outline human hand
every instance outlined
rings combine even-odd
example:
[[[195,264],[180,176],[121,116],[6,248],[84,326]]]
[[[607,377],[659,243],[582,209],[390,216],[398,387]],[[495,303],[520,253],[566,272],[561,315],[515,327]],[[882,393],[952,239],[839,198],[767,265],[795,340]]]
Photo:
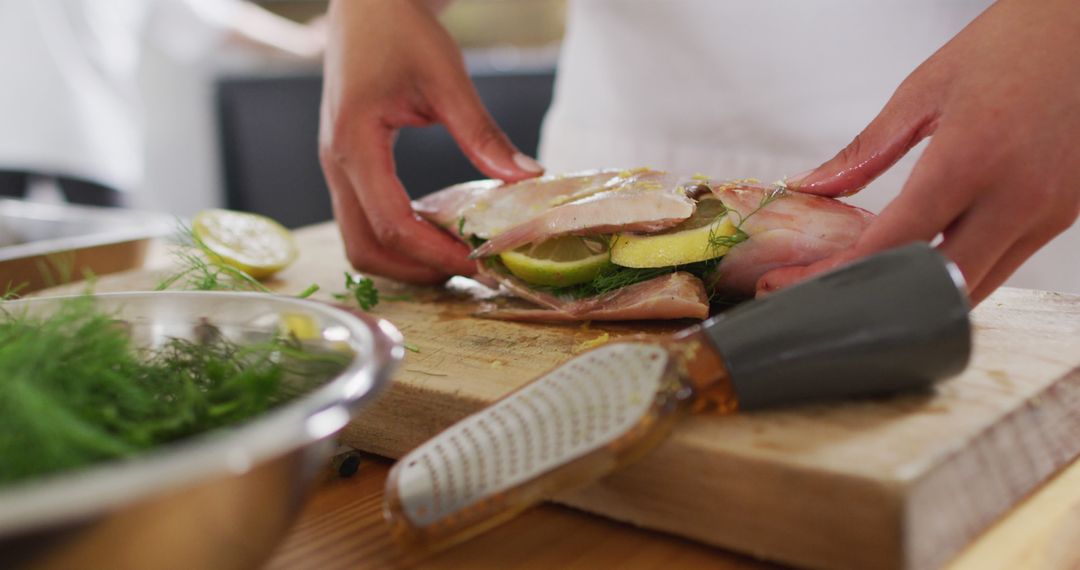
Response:
[[[758,283],[759,291],[774,290],[865,255],[915,240],[930,241],[943,234],[939,249],[956,262],[966,279],[973,305],[985,298],[1038,249],[1067,228],[1080,216],[1080,10],[1075,0],[1000,0],[925,62],[902,83],[880,114],[840,154],[808,174],[788,182],[799,191],[839,197],[855,193],[891,166],[923,138],[934,136],[898,196],[886,207],[853,248],[806,267],[777,269],[764,275]]]
[[[452,275],[472,275],[476,263],[467,259],[469,249],[456,238],[418,217],[395,171],[392,146],[398,128],[444,123],[471,162],[487,176],[513,182],[541,174],[541,165],[516,150],[485,110],[468,77],[457,46],[435,18],[432,7],[418,0],[344,0],[331,3],[320,126],[320,159],[330,188],[334,212],[344,239],[348,259],[356,269],[411,282],[439,282]]]

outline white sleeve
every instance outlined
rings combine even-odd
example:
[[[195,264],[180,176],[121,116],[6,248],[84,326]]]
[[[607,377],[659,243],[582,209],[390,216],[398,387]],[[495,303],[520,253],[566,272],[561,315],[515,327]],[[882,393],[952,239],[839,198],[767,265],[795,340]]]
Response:
[[[146,24],[145,32],[149,41],[180,61],[188,61],[202,57],[219,46],[224,40],[238,15],[241,0],[154,0],[152,4]]]

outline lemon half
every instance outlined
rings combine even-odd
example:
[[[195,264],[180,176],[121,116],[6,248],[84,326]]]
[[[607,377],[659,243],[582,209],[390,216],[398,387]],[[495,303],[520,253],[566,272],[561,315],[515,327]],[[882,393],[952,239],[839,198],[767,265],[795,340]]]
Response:
[[[511,273],[521,279],[532,284],[551,286],[565,286],[583,283],[593,280],[601,271],[611,265],[606,245],[598,240],[573,236],[566,236],[553,239],[534,245],[528,245],[500,254],[500,259]]]
[[[203,242],[210,253],[225,263],[243,271],[257,279],[265,279],[292,263],[298,255],[298,249],[290,231],[277,222],[267,217],[255,214],[221,209],[203,210],[195,216],[191,228],[194,236]]]
[[[718,239],[736,234],[737,230],[725,214],[727,210],[719,200],[714,198],[705,198],[699,202],[694,214],[680,224],[662,232],[651,234],[639,234],[627,233],[616,235],[611,242],[610,261],[620,266],[636,268],[650,268],[683,265],[707,260],[723,256],[731,248],[721,243],[717,243]]]

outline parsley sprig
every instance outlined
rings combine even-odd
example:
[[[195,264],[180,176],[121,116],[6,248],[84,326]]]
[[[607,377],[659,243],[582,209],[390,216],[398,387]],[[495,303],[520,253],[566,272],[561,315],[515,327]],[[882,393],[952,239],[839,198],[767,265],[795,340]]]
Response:
[[[367,311],[378,305],[380,300],[379,296],[379,292],[371,278],[367,277],[355,278],[350,272],[344,272],[346,293],[336,293],[332,296],[339,301],[346,302],[353,299],[361,309]]]

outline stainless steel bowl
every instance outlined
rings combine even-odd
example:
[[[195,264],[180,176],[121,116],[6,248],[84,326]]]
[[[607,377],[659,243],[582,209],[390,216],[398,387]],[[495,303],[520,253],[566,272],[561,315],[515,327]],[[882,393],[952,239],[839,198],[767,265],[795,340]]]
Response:
[[[200,292],[98,294],[99,306],[129,323],[134,340],[141,346],[157,346],[171,337],[194,338],[210,323],[225,337],[241,343],[279,331],[284,320],[301,316],[329,346],[346,347],[353,355],[345,370],[313,391],[236,428],[209,433],[136,457],[0,488],[0,566],[39,568],[252,568],[265,560],[292,521],[315,476],[333,448],[332,437],[386,384],[404,352],[400,333],[387,321],[345,311],[316,302],[263,294]],[[5,302],[4,309],[43,313],[55,309],[59,297]]]

